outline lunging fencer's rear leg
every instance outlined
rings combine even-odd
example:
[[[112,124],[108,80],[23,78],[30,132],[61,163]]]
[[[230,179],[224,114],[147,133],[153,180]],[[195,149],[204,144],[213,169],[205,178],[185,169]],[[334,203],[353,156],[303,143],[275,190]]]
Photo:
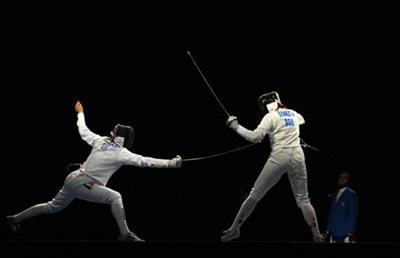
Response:
[[[63,187],[58,193],[53,200],[46,203],[38,204],[31,207],[15,215],[7,216],[7,223],[9,227],[12,232],[16,232],[20,227],[20,223],[25,220],[29,218],[35,217],[39,215],[46,214],[51,214],[58,213],[66,207],[73,201],[74,197],[67,193]]]

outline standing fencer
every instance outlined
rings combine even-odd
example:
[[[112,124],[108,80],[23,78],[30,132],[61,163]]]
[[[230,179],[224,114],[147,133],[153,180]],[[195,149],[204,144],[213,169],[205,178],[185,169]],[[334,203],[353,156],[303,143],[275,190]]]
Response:
[[[112,213],[118,225],[120,232],[119,240],[131,242],[134,241],[143,241],[129,229],[125,216],[121,194],[105,186],[112,175],[123,165],[131,165],[141,167],[170,168],[176,168],[181,166],[182,160],[180,156],[170,160],[150,158],[135,154],[128,150],[132,148],[134,139],[134,131],[132,127],[118,124],[112,131],[110,137],[103,137],[96,134],[89,130],[85,122],[83,108],[79,100],[74,107],[78,117],[77,125],[81,138],[89,144],[92,148],[91,152],[86,161],[79,169],[69,174],[66,178],[63,186],[53,200],[45,203],[35,205],[15,215],[7,216],[7,221],[9,226],[12,231],[18,230],[21,221],[39,215],[59,212],[67,206],[76,198],[91,202],[106,204],[110,205]]]
[[[302,211],[304,217],[312,232],[314,241],[319,242],[324,241],[319,230],[315,211],[308,196],[307,179],[307,175],[304,154],[300,143],[299,132],[299,125],[304,124],[304,118],[298,113],[293,110],[286,108],[281,102],[277,92],[270,92],[259,97],[259,105],[261,110],[268,113],[264,116],[261,122],[254,131],[248,130],[239,124],[236,117],[230,116],[227,121],[227,125],[245,139],[254,143],[260,143],[268,133],[272,151],[269,158],[257,179],[248,197],[243,203],[230,228],[224,231],[221,240],[228,241],[238,238],[240,234],[240,227],[253,211],[257,204],[274,185],[279,181],[283,174],[287,172],[293,193],[298,206]]]

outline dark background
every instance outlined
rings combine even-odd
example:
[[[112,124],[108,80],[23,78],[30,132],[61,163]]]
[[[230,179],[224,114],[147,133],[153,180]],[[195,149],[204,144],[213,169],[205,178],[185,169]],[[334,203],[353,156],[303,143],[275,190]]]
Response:
[[[62,185],[69,162],[83,162],[91,150],[79,137],[73,105],[78,98],[84,104],[87,126],[99,134],[107,135],[116,123],[132,125],[137,133],[134,152],[150,157],[171,158],[178,154],[186,159],[225,151],[247,143],[225,126],[225,115],[205,85],[186,53],[189,49],[216,92],[231,114],[236,115],[241,123],[249,129],[255,128],[263,116],[257,109],[257,96],[273,90],[278,91],[283,102],[303,115],[307,122],[302,128],[302,138],[308,143],[334,155],[330,157],[305,149],[308,169],[310,198],[316,209],[321,229],[325,229],[329,206],[328,194],[335,190],[338,172],[348,170],[354,174],[354,188],[360,196],[359,241],[399,242],[398,229],[397,194],[395,158],[397,118],[395,83],[391,81],[393,52],[393,37],[382,20],[357,15],[353,12],[328,15],[321,11],[317,16],[288,19],[288,15],[273,19],[261,14],[237,15],[211,23],[208,15],[179,18],[172,16],[155,20],[150,18],[139,20],[121,17],[114,19],[84,19],[77,21],[74,16],[35,17],[31,19],[12,18],[6,23],[3,42],[2,124],[3,136],[2,172],[1,239],[90,239],[116,239],[118,231],[109,207],[77,200],[59,214],[42,216],[24,222],[18,235],[11,235],[5,227],[4,218],[34,204],[51,200]],[[267,138],[262,144],[238,153],[204,161],[184,163],[182,169],[157,169],[124,167],[112,177],[108,186],[122,193],[129,224],[132,230],[147,240],[218,240],[221,231],[228,227],[267,159],[270,150]],[[311,235],[295,202],[286,175],[262,201],[243,227],[241,240],[299,241],[311,239]]]

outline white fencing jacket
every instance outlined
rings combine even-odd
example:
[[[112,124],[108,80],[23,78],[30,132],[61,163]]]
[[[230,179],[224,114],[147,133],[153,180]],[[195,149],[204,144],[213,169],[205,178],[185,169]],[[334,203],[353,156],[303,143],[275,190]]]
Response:
[[[299,137],[300,133],[299,126],[305,123],[304,117],[298,113],[293,110],[289,109],[278,109],[278,110],[268,113],[264,116],[262,120],[258,126],[253,132],[249,130],[240,125],[237,126],[236,132],[248,141],[256,143],[257,142],[261,142],[268,133],[272,151],[283,148],[297,147],[301,146]]]
[[[106,185],[112,175],[123,165],[131,165],[139,167],[147,167],[166,168],[173,167],[173,160],[157,159],[149,157],[145,157],[133,153],[124,147],[113,142],[107,137],[103,137],[94,133],[88,129],[85,122],[84,113],[80,112],[78,116],[77,126],[82,139],[92,146],[92,151],[81,168],[84,173],[100,182],[104,185]]]

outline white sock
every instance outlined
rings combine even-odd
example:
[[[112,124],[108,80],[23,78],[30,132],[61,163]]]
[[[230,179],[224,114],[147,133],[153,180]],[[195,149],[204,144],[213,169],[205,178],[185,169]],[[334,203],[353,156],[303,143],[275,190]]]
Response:
[[[231,227],[229,228],[232,230],[239,230],[241,226],[249,216],[250,216],[257,204],[257,201],[249,196],[243,203],[239,211],[236,216],[234,221]]]
[[[123,207],[122,198],[117,198],[111,203],[111,207],[113,215],[118,224],[121,235],[125,235],[129,233],[130,231],[127,224],[125,216],[125,212]]]
[[[311,203],[307,202],[301,206],[301,209],[303,213],[304,218],[309,226],[314,236],[315,235],[319,235],[320,233],[317,220],[315,211]]]
[[[31,207],[13,216],[15,222],[20,222],[28,218],[34,217],[43,214],[47,214],[51,212],[47,203],[41,203],[43,204],[38,204]]]

